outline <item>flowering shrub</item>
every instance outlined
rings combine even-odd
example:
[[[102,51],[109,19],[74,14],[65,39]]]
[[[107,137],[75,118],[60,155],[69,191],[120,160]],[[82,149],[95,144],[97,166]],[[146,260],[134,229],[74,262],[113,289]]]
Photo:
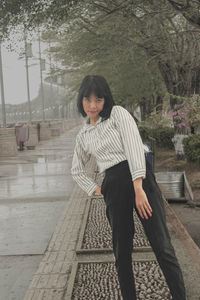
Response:
[[[190,133],[191,126],[195,127],[200,124],[200,96],[198,95],[194,95],[193,97],[189,98],[185,98],[176,96],[176,98],[181,99],[183,103],[174,105],[174,110],[171,114],[173,118],[173,122],[175,127],[176,127],[178,132],[181,132]]]

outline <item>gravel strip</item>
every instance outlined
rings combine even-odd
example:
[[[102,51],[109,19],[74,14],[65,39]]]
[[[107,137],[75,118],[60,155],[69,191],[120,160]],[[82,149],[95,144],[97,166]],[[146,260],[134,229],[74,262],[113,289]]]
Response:
[[[108,262],[97,262],[93,263],[79,263],[77,269],[75,277],[74,285],[71,300],[86,300],[90,299],[101,300],[120,300],[122,299],[116,271],[114,263]],[[172,299],[172,298],[161,270],[157,262],[155,261],[138,261],[133,263],[133,267],[136,280],[136,284],[137,300],[168,300]]]
[[[93,198],[90,205],[90,208],[87,222],[83,238],[82,249],[87,249],[108,248],[112,248],[112,239],[111,230],[110,226],[106,217],[106,212],[105,214],[106,207],[103,199],[99,198],[97,199]],[[148,241],[144,232],[143,227],[134,209],[133,215],[134,214],[135,229],[134,242],[134,247],[145,247],[150,246],[149,241]]]

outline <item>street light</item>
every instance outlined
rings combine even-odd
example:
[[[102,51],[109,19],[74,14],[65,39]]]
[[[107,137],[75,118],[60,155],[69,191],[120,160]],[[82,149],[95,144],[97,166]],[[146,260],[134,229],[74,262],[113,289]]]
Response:
[[[31,43],[27,43],[26,36],[26,31],[24,28],[24,35],[25,51],[25,60],[26,72],[27,88],[28,107],[29,109],[29,120],[30,124],[32,122],[31,109],[30,95],[29,78],[28,62],[28,58],[32,57],[32,54]]]
[[[0,42],[0,78],[1,94],[2,110],[2,123],[4,124],[2,124],[5,129],[6,127],[6,114],[5,105],[4,90],[3,72],[2,63],[1,48],[1,40]]]
[[[43,122],[44,120],[45,122],[45,111],[44,96],[43,80],[43,76],[42,72],[45,68],[44,69],[45,65],[45,60],[41,58],[41,47],[40,36],[40,32],[38,28],[38,36],[39,50],[39,54],[40,68],[40,72],[41,88],[42,104]]]

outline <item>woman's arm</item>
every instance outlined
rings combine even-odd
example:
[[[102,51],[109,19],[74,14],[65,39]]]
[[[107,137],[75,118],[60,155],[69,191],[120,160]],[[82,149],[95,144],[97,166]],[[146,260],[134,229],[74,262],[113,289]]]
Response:
[[[83,146],[83,141],[80,136],[77,135],[76,140],[73,157],[72,161],[71,174],[73,178],[77,183],[88,195],[88,196],[92,196],[94,192],[97,188],[98,186],[91,178],[87,176],[85,169],[85,165],[90,158],[90,154],[86,153]]]
[[[145,159],[144,148],[142,140],[138,129],[135,120],[127,110],[121,106],[117,105],[118,106],[113,107],[112,116],[116,125],[116,126],[120,133],[122,140],[124,148],[124,151],[128,161],[131,174],[132,178],[132,182],[133,181],[137,178],[141,177],[145,178],[146,174],[146,164]]]
[[[135,120],[127,110],[121,106],[115,106],[112,116],[119,131],[121,136],[124,148],[125,153],[128,161],[133,183],[135,192],[135,196],[136,206],[141,217],[148,219],[147,212],[151,216],[152,210],[148,201],[146,194],[143,189],[142,185],[142,181],[146,176],[146,166],[144,148],[142,140],[138,129]]]

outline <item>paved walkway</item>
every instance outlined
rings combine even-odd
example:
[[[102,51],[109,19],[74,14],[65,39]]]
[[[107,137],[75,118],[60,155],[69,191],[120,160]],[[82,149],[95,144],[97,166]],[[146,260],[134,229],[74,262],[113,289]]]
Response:
[[[56,226],[65,207],[71,196],[75,183],[71,177],[70,169],[77,127],[65,132],[64,136],[57,136],[45,141],[41,141],[35,150],[18,151],[16,156],[12,157],[0,157],[0,300],[22,300],[34,274],[37,270],[39,265],[48,246]]]
[[[37,271],[34,275],[25,296],[24,300],[75,300],[120,299],[120,292],[114,268],[114,260],[112,252],[110,248],[110,241],[109,230],[106,224],[103,205],[103,200],[101,196],[89,197],[76,185],[56,226],[55,231],[52,237]],[[171,208],[166,204],[167,219],[171,237],[182,269],[185,281],[188,300],[200,300],[200,250],[194,243],[180,222]],[[133,254],[134,271],[140,275],[137,284],[139,299],[166,300],[171,299],[164,279],[157,265],[154,255],[149,246],[141,242]],[[97,175],[97,167],[93,157],[87,164],[88,175],[100,183],[100,179]],[[150,290],[148,280],[150,280],[152,287],[155,282],[155,290]],[[101,234],[96,232],[106,231],[100,240]],[[95,222],[96,218],[105,222]],[[138,226],[138,235],[142,234]],[[145,281],[146,275],[150,279]],[[109,282],[109,277],[114,279]],[[92,233],[88,228],[94,230]],[[90,244],[92,238],[95,240]],[[93,289],[90,289],[92,283]],[[62,135],[64,140],[65,134]],[[83,246],[84,241],[86,246]],[[105,279],[102,283],[102,278]]]

